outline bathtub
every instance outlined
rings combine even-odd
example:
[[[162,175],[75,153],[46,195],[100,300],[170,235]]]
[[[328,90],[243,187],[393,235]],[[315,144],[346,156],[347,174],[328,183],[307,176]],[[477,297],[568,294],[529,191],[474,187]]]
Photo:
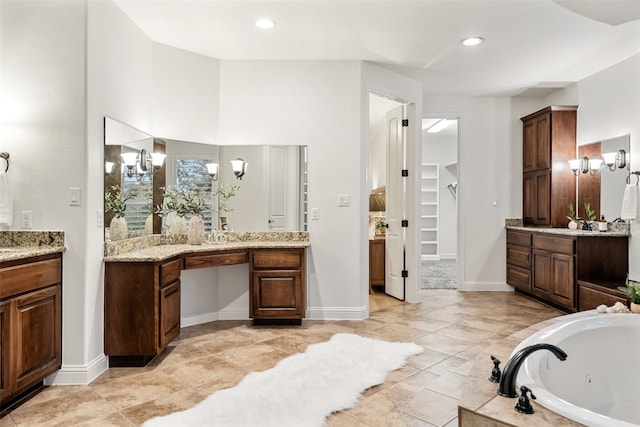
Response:
[[[530,354],[521,367],[516,380],[518,393],[521,385],[527,385],[537,398],[537,403],[565,417],[588,426],[617,427],[640,426],[640,314],[598,314],[594,310],[563,316],[560,321],[533,334],[517,346],[513,353],[524,347],[538,343],[555,344],[568,354],[567,361],[560,361],[550,351],[542,350]]]

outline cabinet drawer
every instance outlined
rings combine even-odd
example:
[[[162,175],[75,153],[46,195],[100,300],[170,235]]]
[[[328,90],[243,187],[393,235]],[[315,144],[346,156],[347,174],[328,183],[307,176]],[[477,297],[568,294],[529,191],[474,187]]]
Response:
[[[507,264],[507,283],[510,285],[526,291],[531,292],[531,274],[530,270],[525,269],[515,266]]]
[[[271,250],[269,251],[254,251],[252,255],[252,264],[253,268],[292,268],[297,269],[302,267],[303,251],[279,251]]]
[[[180,276],[180,272],[182,268],[182,260],[180,257],[179,259],[173,260],[160,265],[160,285],[161,287],[167,284],[178,280]]]
[[[240,264],[248,262],[248,255],[246,251],[242,251],[240,252],[224,253],[201,255],[190,255],[185,258],[185,268],[190,269],[203,268],[219,266]]]
[[[529,269],[531,265],[531,251],[530,247],[517,246],[511,245],[507,245],[507,263]]]
[[[534,234],[533,237],[533,248],[555,253],[559,253],[569,255],[573,255],[575,252],[575,239],[571,238],[566,238]]]
[[[34,262],[29,262],[25,265],[21,265],[0,269],[0,282],[2,285],[0,288],[0,299],[4,299],[10,296],[41,288],[50,285],[61,283],[61,258],[52,259]]]
[[[626,298],[617,296],[612,293],[607,293],[581,285],[579,285],[578,298],[579,299],[578,306],[578,311],[583,311],[593,309],[602,304],[609,306],[613,306],[616,302],[620,302],[627,306]]]
[[[508,230],[507,233],[507,241],[506,241],[508,245],[516,245],[523,246],[527,247],[527,248],[531,246],[531,241],[532,233]]]

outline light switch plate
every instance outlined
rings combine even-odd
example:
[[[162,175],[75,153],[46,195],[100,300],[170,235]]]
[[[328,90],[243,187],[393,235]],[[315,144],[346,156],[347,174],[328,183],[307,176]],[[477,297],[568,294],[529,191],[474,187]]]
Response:
[[[319,208],[312,208],[311,211],[311,219],[314,220],[319,220]]]
[[[33,228],[32,215],[32,211],[21,211],[21,228],[24,229],[31,229]]]
[[[345,194],[341,195],[338,195],[338,206],[341,207],[346,207],[350,206],[350,196],[348,195],[343,195]]]
[[[81,195],[80,192],[80,188],[69,188],[69,205],[72,206],[80,206],[80,199]]]

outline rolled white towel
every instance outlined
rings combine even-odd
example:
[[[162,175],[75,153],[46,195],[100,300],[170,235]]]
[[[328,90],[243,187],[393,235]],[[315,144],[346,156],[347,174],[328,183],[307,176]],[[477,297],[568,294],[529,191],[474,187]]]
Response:
[[[625,220],[629,220],[636,219],[638,210],[638,184],[627,184],[624,192],[621,213],[621,219]]]
[[[13,211],[12,198],[9,185],[7,173],[3,170],[0,170],[0,225],[12,225],[13,215]]]

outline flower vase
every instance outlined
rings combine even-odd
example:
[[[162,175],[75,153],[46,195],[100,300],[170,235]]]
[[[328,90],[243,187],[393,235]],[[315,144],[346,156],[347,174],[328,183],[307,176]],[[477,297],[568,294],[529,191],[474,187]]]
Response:
[[[635,303],[631,302],[630,305],[630,311],[633,313],[640,313],[640,304]]]
[[[200,215],[195,214],[197,215],[193,215],[189,221],[187,239],[188,237],[188,243],[194,245],[201,245],[206,240],[206,236],[205,232],[204,223]]]
[[[172,234],[180,235],[188,233],[187,232],[187,226],[184,217],[176,215],[173,219],[171,223],[170,232]]]
[[[111,221],[110,224],[109,236],[112,241],[120,240],[128,238],[128,227],[125,217],[120,217],[114,216]]]
[[[149,235],[153,234],[153,215],[151,214],[146,218],[145,223],[144,234]]]
[[[578,227],[578,223],[576,221],[572,220],[568,223],[568,228],[572,230],[576,230]]]

